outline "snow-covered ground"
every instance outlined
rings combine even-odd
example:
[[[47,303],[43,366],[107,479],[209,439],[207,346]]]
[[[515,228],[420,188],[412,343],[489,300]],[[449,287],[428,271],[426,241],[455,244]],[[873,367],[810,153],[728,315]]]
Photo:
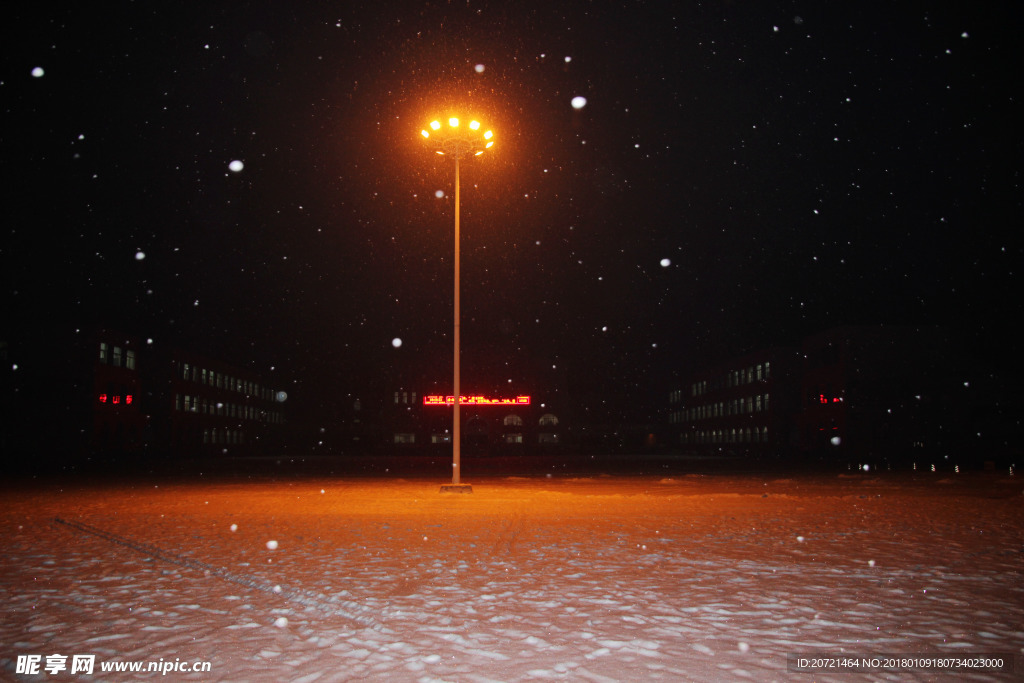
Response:
[[[131,680],[164,677],[159,674],[100,674],[101,661],[210,662],[208,674],[170,673],[166,680],[312,681],[733,680],[1009,680],[1024,677],[1024,480],[1005,474],[856,475],[825,476],[496,477],[474,480],[471,495],[439,494],[439,480],[323,477],[275,481],[177,481],[162,479],[83,484],[24,482],[3,491],[2,627],[0,633],[0,678],[7,680]],[[1016,673],[911,670],[854,674],[806,674],[787,670],[787,654],[878,655],[1016,655]],[[96,654],[94,674],[16,674],[18,655],[57,655]]]

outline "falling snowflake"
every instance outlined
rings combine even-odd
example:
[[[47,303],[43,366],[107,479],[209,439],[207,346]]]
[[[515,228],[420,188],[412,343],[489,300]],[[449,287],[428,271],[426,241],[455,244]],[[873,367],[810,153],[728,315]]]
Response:
[[[37,78],[41,78],[45,73],[44,68],[40,67],[33,68],[31,73],[33,77]]]
[[[236,173],[242,171],[244,167],[243,161],[238,160],[234,160],[229,163],[229,170]]]
[[[397,337],[392,339],[391,343],[394,348],[398,348],[402,346],[402,339]]]
[[[586,98],[581,96],[576,96],[571,100],[571,104],[573,108],[579,110],[586,106],[587,102]]]

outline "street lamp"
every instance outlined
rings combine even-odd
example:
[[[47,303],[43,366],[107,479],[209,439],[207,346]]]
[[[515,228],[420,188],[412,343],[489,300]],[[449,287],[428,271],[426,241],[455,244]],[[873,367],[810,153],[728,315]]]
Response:
[[[463,157],[478,156],[494,144],[493,132],[476,120],[464,123],[456,116],[451,116],[443,123],[441,118],[433,120],[421,132],[422,137],[429,142],[436,154],[455,158],[454,271],[454,361],[453,422],[453,461],[452,484],[441,486],[441,492],[453,492],[468,493],[473,491],[470,485],[460,483],[461,456],[460,394],[460,162]]]

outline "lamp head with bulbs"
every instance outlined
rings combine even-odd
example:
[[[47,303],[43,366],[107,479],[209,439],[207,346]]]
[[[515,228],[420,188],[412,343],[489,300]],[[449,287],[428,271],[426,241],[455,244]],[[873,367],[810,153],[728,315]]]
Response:
[[[433,147],[436,154],[458,158],[469,156],[479,156],[486,150],[492,147],[494,143],[493,131],[485,128],[478,120],[472,119],[467,123],[455,116],[451,116],[446,119],[436,119],[431,121],[427,127],[421,130],[421,134]]]

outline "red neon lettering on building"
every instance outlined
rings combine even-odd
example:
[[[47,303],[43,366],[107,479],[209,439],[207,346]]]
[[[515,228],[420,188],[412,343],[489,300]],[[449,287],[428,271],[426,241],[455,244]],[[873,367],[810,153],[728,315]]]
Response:
[[[98,394],[98,402],[106,404],[106,403],[119,404],[122,402],[122,397],[119,395],[109,395],[105,393]],[[133,403],[133,394],[128,394],[123,397],[124,404],[129,405]]]
[[[460,405],[530,405],[530,396],[518,396],[514,398],[489,398],[482,396],[472,396],[460,395]],[[423,405],[454,405],[454,396],[428,395],[423,397]]]

